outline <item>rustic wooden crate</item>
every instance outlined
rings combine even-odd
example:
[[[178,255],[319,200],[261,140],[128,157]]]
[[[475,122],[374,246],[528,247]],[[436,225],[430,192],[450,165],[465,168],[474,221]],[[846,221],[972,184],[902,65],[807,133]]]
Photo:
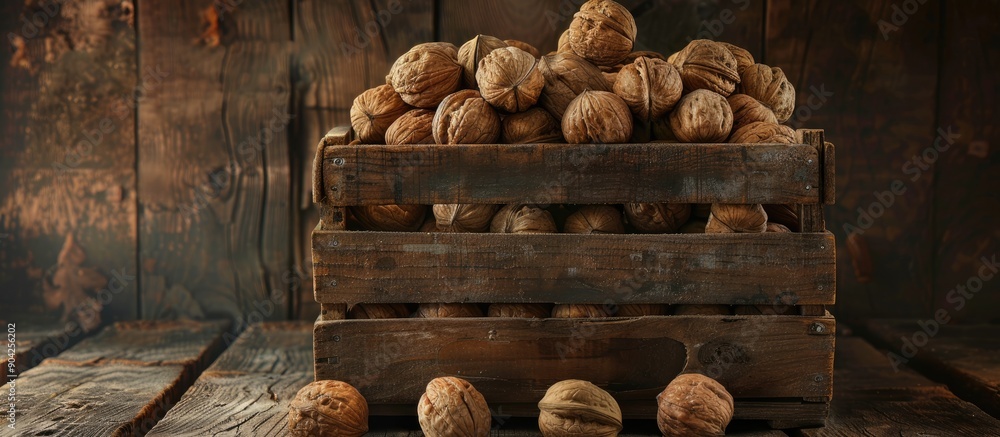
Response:
[[[703,372],[720,380],[736,398],[736,419],[769,420],[776,428],[824,423],[832,394],[835,320],[824,308],[835,303],[835,240],[825,229],[822,206],[834,202],[834,150],[819,130],[800,130],[801,145],[682,144],[569,145],[565,144],[350,146],[351,130],[341,127],[328,133],[318,148],[314,169],[314,196],[323,217],[312,240],[316,300],[323,308],[314,330],[315,378],[342,380],[355,385],[367,399],[374,415],[411,414],[428,380],[449,374],[471,380],[499,415],[536,415],[536,403],[552,383],[571,378],[590,380],[614,394],[629,418],[655,417],[655,395],[680,372]],[[797,204],[802,232],[787,234],[634,234],[627,235],[519,234],[469,234],[347,231],[345,207],[372,204],[509,203],[518,202],[546,204],[616,204],[633,202]],[[494,318],[347,320],[347,305],[357,303],[511,302],[765,305],[792,301],[797,315],[681,316],[593,319],[512,319]]]

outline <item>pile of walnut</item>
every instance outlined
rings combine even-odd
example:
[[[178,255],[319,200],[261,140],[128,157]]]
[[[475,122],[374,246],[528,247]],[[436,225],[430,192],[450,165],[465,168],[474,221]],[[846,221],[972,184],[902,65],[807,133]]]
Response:
[[[565,380],[550,386],[538,404],[539,412],[538,425],[543,437],[616,437],[623,428],[622,413],[616,400],[608,392],[589,382],[580,380]],[[704,375],[691,373],[677,376],[657,397],[657,423],[664,436],[722,436],[734,413],[733,398],[720,383]],[[354,387],[341,381],[316,381],[301,389],[290,404],[289,429],[295,436],[362,436],[368,431],[368,403]],[[417,405],[418,422],[426,437],[487,437],[492,429],[492,414],[485,398],[469,381],[455,377],[440,377],[429,382]]]
[[[780,68],[756,63],[748,51],[730,44],[697,39],[669,57],[653,52],[633,52],[637,29],[629,10],[612,0],[590,0],[583,4],[560,39],[558,51],[542,56],[529,44],[480,34],[460,47],[441,42],[419,44],[397,59],[386,77],[386,84],[367,90],[354,100],[350,118],[359,144],[612,143],[636,142],[735,143],[796,143],[795,130],[781,124],[791,118],[796,92]],[[351,221],[358,229],[381,231],[540,233],[711,233],[790,232],[798,230],[797,215],[784,205],[733,205],[637,204],[572,207],[560,205],[544,208],[531,205],[389,205],[351,208]],[[601,317],[611,315],[601,306],[577,305],[551,308],[535,305],[499,305],[486,311],[492,316],[533,317]],[[417,311],[421,316],[482,315],[483,309],[468,305],[437,305]],[[681,314],[732,313],[732,307],[697,307],[676,309]],[[667,309],[657,306],[624,307],[625,314],[661,314]],[[405,316],[400,308],[361,310],[356,313]],[[737,312],[762,310],[737,308]]]

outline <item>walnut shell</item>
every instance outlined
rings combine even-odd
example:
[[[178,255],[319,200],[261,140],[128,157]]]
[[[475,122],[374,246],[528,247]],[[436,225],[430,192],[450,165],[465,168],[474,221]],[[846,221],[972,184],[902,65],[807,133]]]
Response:
[[[657,59],[665,61],[668,59],[660,53],[652,51],[635,51],[628,54],[622,62],[624,65],[630,64],[640,57],[643,57],[651,59]]]
[[[470,89],[476,89],[479,87],[476,76],[478,70],[480,65],[480,61],[493,51],[500,48],[508,47],[507,43],[495,37],[487,35],[478,35],[462,45],[458,52],[458,62],[463,66],[463,78],[465,86]]]
[[[755,122],[762,122],[778,124],[777,118],[771,110],[762,103],[747,95],[743,94],[732,94],[727,99],[733,113],[733,124],[732,131],[736,131],[745,126]]]
[[[691,215],[692,208],[690,204],[643,203],[633,203],[624,205],[625,218],[637,231],[644,233],[669,233],[674,232],[687,222]]]
[[[729,43],[719,42],[731,52],[737,62],[737,73],[742,77],[743,72],[746,68],[755,64],[755,60],[750,52],[740,47]]]
[[[500,209],[493,218],[490,227],[490,232],[497,233],[513,233],[517,234],[536,233],[557,233],[558,231],[554,220],[550,212],[533,205],[517,204],[509,204]]]
[[[601,318],[610,317],[611,315],[607,308],[603,305],[595,304],[555,304],[551,313],[551,317],[556,318]]]
[[[684,85],[684,91],[688,93],[699,89],[709,90],[727,97],[735,90],[741,79],[737,69],[737,62],[731,51],[721,44],[710,40],[700,39],[691,41],[684,49],[670,57],[670,61],[678,70]]]
[[[642,120],[652,120],[662,118],[675,106],[682,96],[683,86],[675,67],[665,61],[653,58],[639,57],[632,63],[625,66],[618,72],[613,91],[622,98],[636,117]]]
[[[508,45],[512,47],[516,47],[527,52],[537,59],[541,57],[541,53],[537,48],[532,45],[525,42],[518,40],[508,39],[503,41]]]
[[[390,85],[382,85],[367,90],[354,99],[350,112],[351,122],[352,127],[361,143],[368,144],[384,144],[387,131],[395,121],[412,108],[403,101]]]
[[[432,128],[432,122],[435,111],[424,109],[414,109],[405,113],[389,126],[385,133],[385,144],[390,145],[417,144],[434,144],[434,140]]]
[[[668,306],[661,304],[624,304],[618,306],[618,309],[614,316],[621,317],[634,317],[658,315],[664,315],[668,314]]]
[[[439,377],[429,382],[424,393],[420,398],[417,409],[419,423],[425,436],[430,437],[485,437],[489,435],[491,427],[491,412],[483,396],[466,380],[454,377]]]
[[[740,91],[756,99],[772,110],[779,122],[785,122],[790,118],[795,108],[795,90],[781,69],[777,67],[772,67],[762,64],[755,64],[746,68],[741,75]]]
[[[588,205],[582,207],[574,213],[567,217],[564,224],[564,233],[589,234],[620,234],[625,232],[622,213],[616,207],[608,205]]]
[[[415,107],[433,109],[447,96],[460,88],[462,83],[462,67],[457,60],[454,45],[446,43],[428,43],[416,46],[398,58],[394,63],[386,79],[399,94],[403,101]]]
[[[427,207],[423,205],[372,205],[368,206],[357,206],[349,208],[355,219],[361,224],[364,229],[374,231],[385,231],[410,232],[419,229],[423,223],[427,212]]]
[[[606,391],[589,382],[580,380],[565,380],[552,385],[538,404],[540,412],[538,421],[541,434],[545,437],[616,437],[622,428],[622,413],[615,399]]]
[[[290,434],[296,436],[345,436],[358,437],[364,435],[368,430],[368,406],[366,401],[354,387],[341,381],[323,380],[313,382],[300,389],[290,403],[288,420]]]
[[[586,90],[599,91],[611,91],[600,69],[581,57],[571,53],[558,53],[543,56],[539,64],[539,69],[542,73],[545,83],[542,93],[539,98],[539,104],[551,113],[557,120],[561,120],[567,107],[578,95]]]
[[[766,232],[773,233],[791,233],[792,231],[787,227],[781,224],[770,222],[766,223]]]
[[[708,221],[704,219],[695,218],[688,222],[678,229],[678,233],[688,234],[705,233],[706,226]]]
[[[490,305],[488,309],[488,317],[521,318],[546,318],[550,317],[552,309],[550,304],[498,303]]]
[[[566,141],[573,144],[590,143],[606,144],[626,142],[632,136],[633,123],[632,114],[625,102],[618,96],[613,93],[604,91],[584,91],[575,99],[568,106],[562,120],[562,132]]]
[[[735,143],[773,143],[792,144],[796,143],[795,132],[792,128],[782,125],[763,122],[754,122],[739,129],[732,132],[728,142]]]
[[[432,131],[436,144],[483,144],[494,143],[500,135],[500,118],[495,109],[485,101],[477,90],[461,90],[446,97],[437,109],[432,121]]]
[[[798,213],[796,211],[792,206],[779,204],[769,204],[767,205],[763,205],[763,207],[768,216],[768,222],[783,225],[793,232],[797,232],[800,230]]]
[[[575,55],[572,48],[569,37],[570,33],[568,28],[561,33],[557,43],[557,53],[570,53]]]
[[[762,233],[766,231],[767,215],[763,208],[760,204],[743,205],[739,204],[713,204],[711,213],[706,226],[706,233]]]
[[[657,397],[658,406],[657,417],[657,424],[664,436],[723,436],[727,426],[731,420],[734,412],[734,403],[733,398],[722,385],[713,379],[700,374],[683,374],[676,377]]]
[[[525,111],[537,102],[545,83],[544,78],[538,67],[538,60],[529,53],[515,47],[506,47],[495,50],[481,60],[476,75],[482,97],[495,107],[509,113],[515,113]]]
[[[500,141],[505,144],[559,143],[563,142],[560,122],[553,117],[550,113],[543,108],[538,107],[506,116],[502,121],[502,128]]]
[[[348,313],[349,319],[375,319],[404,318],[409,317],[411,313],[405,305],[401,304],[356,304],[351,307]]]
[[[410,316],[416,318],[451,318],[474,317],[483,317],[482,311],[477,304],[450,303],[426,303],[418,305],[417,311]]]
[[[623,6],[611,0],[589,0],[581,6],[580,10],[576,13],[570,25],[568,39],[574,52],[598,65],[614,65],[619,63],[632,51],[637,33],[637,28],[632,14]]]
[[[707,305],[695,304],[693,305],[677,305],[674,309],[674,315],[731,315],[732,309],[726,305]]]
[[[728,103],[723,96],[709,90],[699,89],[684,96],[670,115],[670,122],[671,130],[680,141],[696,143],[709,142],[722,142],[728,138],[732,127],[733,115]]]
[[[451,232],[487,232],[490,228],[491,222],[499,207],[496,205],[474,204],[438,204],[433,206],[433,213],[437,220],[438,229],[442,231]]]

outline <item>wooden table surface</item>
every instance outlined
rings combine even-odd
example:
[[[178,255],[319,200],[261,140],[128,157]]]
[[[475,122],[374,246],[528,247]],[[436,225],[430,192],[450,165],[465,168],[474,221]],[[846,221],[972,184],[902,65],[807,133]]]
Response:
[[[5,427],[2,435],[47,436],[104,436],[108,435],[203,436],[287,435],[287,405],[298,389],[312,380],[312,323],[300,322],[255,324],[237,337],[229,333],[226,322],[181,322],[127,322],[113,325],[18,375],[16,431]],[[910,336],[920,328],[915,321],[871,321],[864,332],[883,350],[859,336],[839,336],[837,342],[834,401],[826,428],[776,431],[757,423],[732,423],[726,435],[771,437],[792,436],[1000,436],[1000,421],[986,412],[997,415],[1000,354],[996,339],[1000,326],[945,327],[911,356],[899,339]],[[413,417],[390,418],[372,417],[370,436],[422,436]],[[535,419],[495,417],[495,436],[539,436]],[[657,436],[654,421],[627,421],[622,436]],[[33,335],[20,353],[30,357],[31,348],[41,343]],[[893,367],[890,352],[907,358],[907,363]]]

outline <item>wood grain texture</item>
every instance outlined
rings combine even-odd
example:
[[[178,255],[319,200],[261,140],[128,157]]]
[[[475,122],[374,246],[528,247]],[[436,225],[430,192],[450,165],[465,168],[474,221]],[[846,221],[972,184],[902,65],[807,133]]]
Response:
[[[803,437],[877,435],[899,435],[903,436],[946,435],[1000,436],[1000,420],[991,417],[974,405],[959,399],[942,385],[934,383],[910,370],[894,371],[889,365],[884,351],[878,350],[858,337],[842,337],[837,339],[837,351],[834,392],[831,414],[824,428],[798,430]]]
[[[667,316],[600,321],[556,319],[420,319],[317,321],[315,332],[316,377],[320,379],[336,378],[357,386],[375,412],[384,405],[387,410],[412,408],[430,378],[447,375],[468,378],[492,404],[515,415],[538,414],[535,405],[553,382],[574,377],[591,381],[615,394],[627,417],[654,417],[656,404],[649,401],[680,371],[700,371],[717,378],[740,402],[747,401],[749,409],[736,405],[737,419],[772,419],[781,415],[783,407],[812,420],[823,417],[823,403],[800,409],[802,397],[829,397],[831,388],[834,321],[828,317]],[[753,402],[766,403],[767,398],[779,398],[759,407],[753,409]],[[800,398],[800,402],[789,402],[789,398]]]
[[[15,342],[16,346],[15,362],[17,374],[21,373],[40,364],[44,359],[54,357],[71,347],[87,336],[97,332],[84,332],[76,322],[64,323],[54,319],[32,318],[8,319],[15,324],[16,334]],[[1,325],[7,327],[6,322]]]
[[[287,422],[289,403],[298,391],[313,380],[312,355],[312,325],[306,322],[290,323],[269,323],[251,326],[201,376],[175,407],[150,432],[149,436],[226,436],[259,435],[278,436],[287,435]]]
[[[942,325],[924,345],[920,332],[928,334],[916,320],[872,320],[867,325],[868,331],[874,339],[896,353],[900,360],[907,360],[900,366],[914,368],[934,379],[947,384],[952,391],[963,399],[972,402],[995,417],[1000,418],[1000,325]],[[915,336],[922,346],[913,350],[903,344],[903,337],[913,344]],[[931,325],[926,321],[922,321],[926,325]]]
[[[42,436],[68,435],[81,436],[109,435],[114,436],[145,435],[194,381],[198,375],[220,352],[224,323],[172,322],[163,323],[141,322],[128,322],[113,325],[54,359],[48,359],[41,365],[26,372],[17,380],[19,417],[17,428],[19,435]]]
[[[996,81],[994,72],[1000,63],[1000,54],[995,48],[1000,42],[1000,37],[994,17],[1000,14],[1000,1],[983,1],[979,2],[949,2],[945,4],[942,28],[944,35],[941,53],[938,123],[946,131],[950,128],[961,137],[937,143],[928,143],[924,147],[939,146],[933,150],[922,151],[920,160],[938,157],[934,163],[934,192],[933,215],[935,249],[933,309],[944,308],[952,311],[955,322],[980,323],[985,322],[1000,323],[996,308],[1000,307],[1000,280],[986,279],[983,273],[994,275],[999,272],[982,268],[1000,256],[1000,230],[991,218],[1000,215],[1000,195],[996,188],[996,176],[1000,171],[1000,132],[995,123],[1000,116],[1000,85]],[[975,300],[956,297],[954,290],[959,284],[970,290],[977,288],[975,276],[982,280],[982,289],[974,293]],[[967,305],[958,310],[959,300],[966,300]]]
[[[292,198],[288,142],[291,64],[291,20],[288,2],[280,0],[242,2],[234,9],[197,1],[185,1],[178,4],[151,4],[138,10],[143,43],[139,50],[141,66],[157,65],[172,74],[140,110],[140,166],[143,283],[165,283],[167,291],[143,290],[144,298],[152,302],[143,318],[193,317],[227,317],[235,320],[286,317],[288,289],[281,279],[291,268],[291,206],[295,203]],[[177,293],[179,289],[198,291],[190,296]],[[196,306],[179,306],[177,301],[193,301]],[[271,305],[270,311],[259,310],[261,305]]]
[[[506,302],[712,304],[832,304],[835,300],[834,240],[831,233],[759,234],[608,235],[400,233],[316,230],[313,237],[316,300],[321,303],[365,303]]]
[[[846,240],[845,224],[861,228],[873,248],[874,274],[871,283],[859,284],[848,269],[842,269],[838,279],[841,295],[836,311],[839,318],[855,319],[877,314],[895,317],[927,315],[931,310],[933,258],[932,226],[930,214],[933,173],[925,171],[915,182],[902,166],[932,144],[936,135],[935,92],[938,79],[938,36],[940,21],[940,1],[923,2],[900,29],[883,36],[878,21],[892,22],[893,1],[842,1],[838,2],[770,0],[767,5],[766,64],[780,66],[797,90],[797,107],[790,126],[824,128],[829,141],[838,145],[837,176],[838,204],[827,208],[827,224],[841,242]],[[875,194],[890,190],[896,180],[906,189],[884,208]],[[874,219],[859,218],[858,208],[868,211],[875,203]],[[840,252],[839,265],[850,265],[845,251]]]
[[[326,148],[323,166],[327,201],[334,205],[483,203],[590,204],[632,202],[719,203],[818,203],[818,190],[805,188],[818,186],[820,172],[814,148],[801,145],[709,145],[654,143],[650,144],[590,145],[551,144],[505,145],[334,146]]]

